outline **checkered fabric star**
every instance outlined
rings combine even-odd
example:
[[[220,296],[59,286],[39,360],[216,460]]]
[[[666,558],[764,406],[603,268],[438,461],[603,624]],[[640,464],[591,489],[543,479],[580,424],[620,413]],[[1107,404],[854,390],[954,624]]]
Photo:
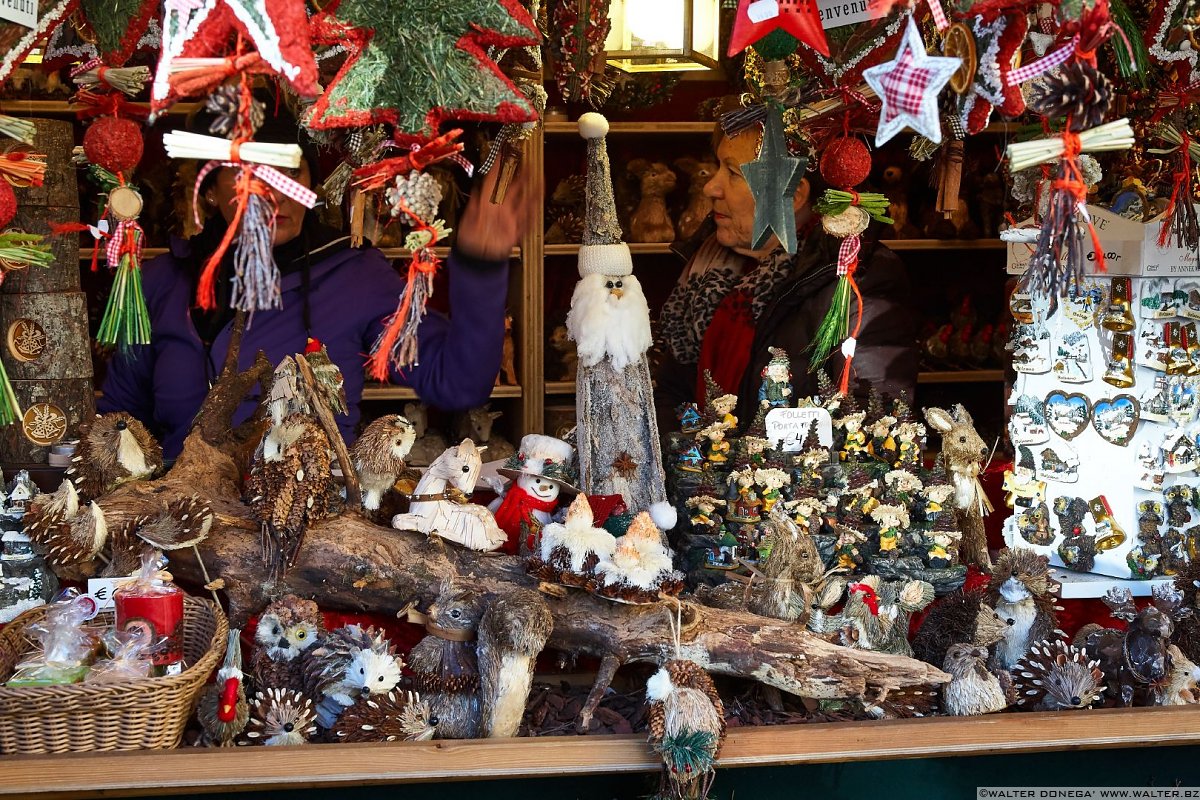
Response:
[[[881,100],[880,122],[877,129],[876,146],[882,145],[906,127],[910,127],[936,144],[941,142],[942,137],[937,98],[939,93],[962,63],[960,58],[954,57],[937,57],[929,56],[916,25],[910,16],[895,60],[864,70],[863,77]]]

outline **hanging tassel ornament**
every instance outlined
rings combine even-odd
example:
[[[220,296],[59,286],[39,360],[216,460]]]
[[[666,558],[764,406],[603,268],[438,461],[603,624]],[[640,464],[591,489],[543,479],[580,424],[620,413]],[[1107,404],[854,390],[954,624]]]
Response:
[[[1077,134],[1067,130],[1058,137],[1009,145],[1010,170],[1014,173],[1039,164],[1059,160],[1058,176],[1051,184],[1048,210],[1042,224],[1035,251],[1021,283],[1022,290],[1034,297],[1048,299],[1053,309],[1058,299],[1080,285],[1087,256],[1079,223],[1081,218],[1091,238],[1097,272],[1106,272],[1103,248],[1086,207],[1088,185],[1081,170],[1078,157],[1081,153],[1127,149],[1134,144],[1133,132],[1126,118]]]
[[[108,265],[117,265],[113,286],[97,335],[97,341],[104,346],[116,346],[123,350],[135,345],[145,345],[150,343],[151,328],[149,314],[142,288],[141,271],[142,248],[144,235],[141,227],[135,219],[120,219],[107,247]]]
[[[247,170],[248,183],[241,223],[241,231],[235,252],[232,303],[235,309],[247,312],[252,317],[254,311],[281,308],[280,271],[273,257],[272,249],[276,228],[275,218],[277,207],[269,187]]]
[[[1200,243],[1200,225],[1195,207],[1195,160],[1200,154],[1200,146],[1185,130],[1181,131],[1168,122],[1157,128],[1156,134],[1173,145],[1175,171],[1172,176],[1172,189],[1168,206],[1158,235],[1157,246],[1165,249],[1172,240],[1175,246],[1184,249],[1196,249]],[[1167,154],[1173,150],[1155,150],[1150,153]]]
[[[813,372],[820,368],[838,344],[845,360],[838,389],[844,394],[848,392],[856,341],[861,328],[863,301],[855,276],[861,247],[861,236],[873,219],[890,225],[893,221],[887,216],[888,201],[885,195],[874,193],[859,193],[850,188],[866,180],[871,170],[871,153],[860,139],[848,135],[849,119],[847,115],[843,136],[826,147],[819,165],[821,175],[827,183],[845,188],[827,190],[815,206],[825,232],[841,240],[836,265],[838,280],[830,307],[814,337],[808,371]],[[854,328],[850,328],[852,298],[857,309]]]
[[[0,426],[8,426],[22,419],[23,413],[2,360],[0,362]]]

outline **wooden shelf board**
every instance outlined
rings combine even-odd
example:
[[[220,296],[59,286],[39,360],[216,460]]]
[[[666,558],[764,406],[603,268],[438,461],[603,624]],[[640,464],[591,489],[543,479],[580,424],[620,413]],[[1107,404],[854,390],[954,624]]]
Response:
[[[963,370],[927,371],[918,373],[918,384],[955,383],[976,383],[1003,382],[1005,378],[1005,372],[1001,368],[991,370]]]
[[[408,259],[412,252],[404,248],[379,248],[388,259]],[[166,252],[168,248],[156,247],[143,248],[143,258],[147,260]],[[80,248],[80,261],[90,261],[93,251],[89,248]],[[446,258],[450,251],[450,247],[434,247],[435,255],[441,258]],[[517,259],[521,258],[521,250],[515,247],[509,257]]]
[[[29,100],[12,98],[10,99],[0,99],[0,113],[11,115],[74,115],[82,106],[74,104],[66,100]],[[168,115],[187,115],[199,107],[200,103],[177,103],[165,112]],[[145,110],[149,110],[149,103],[143,102],[135,102],[132,104]]]
[[[368,383],[363,392],[363,401],[408,400],[418,399],[416,393],[410,387],[383,385]],[[518,398],[522,396],[522,390],[520,386],[513,386],[503,385],[494,387],[491,395],[492,399],[513,398]]]
[[[1006,247],[1006,243],[998,239],[954,240],[918,239],[908,239],[880,240],[880,243],[895,251],[963,250],[1002,250]]]
[[[716,123],[702,121],[626,122],[610,122],[609,134],[711,134]],[[576,121],[547,121],[543,127],[545,134],[573,134],[578,136],[578,129]]]
[[[576,381],[545,381],[545,395],[573,395],[576,390]]]
[[[671,243],[632,243],[627,245],[632,254],[667,254],[671,252]],[[580,249],[581,244],[548,244],[544,246],[544,255],[554,255],[558,256],[569,255],[577,255]]]
[[[164,795],[186,793],[421,782],[656,772],[661,763],[642,736],[582,736],[356,745],[319,745],[297,748],[246,748],[4,757],[0,793],[28,797],[83,797],[122,794]],[[982,717],[947,717],[731,729],[718,766],[724,768],[1002,754],[1124,747],[1193,745],[1200,742],[1200,707],[1182,706],[1139,709],[999,714]]]

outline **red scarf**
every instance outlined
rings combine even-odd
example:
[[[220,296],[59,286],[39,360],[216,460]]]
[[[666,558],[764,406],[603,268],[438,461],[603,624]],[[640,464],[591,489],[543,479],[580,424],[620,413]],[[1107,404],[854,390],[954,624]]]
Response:
[[[704,378],[704,371],[709,370],[715,381],[727,393],[738,393],[746,371],[749,366],[755,331],[751,297],[744,289],[736,289],[726,296],[717,307],[702,341],[697,368],[697,380],[696,397],[701,403],[706,396]]]
[[[514,555],[518,554],[522,523],[528,523],[531,529],[531,539],[535,537],[533,530],[541,525],[533,517],[533,511],[542,511],[551,512],[558,504],[558,500],[540,500],[515,484],[511,487],[494,515],[497,524],[506,533],[508,538],[500,551]],[[537,541],[531,541],[527,543],[531,551]]]

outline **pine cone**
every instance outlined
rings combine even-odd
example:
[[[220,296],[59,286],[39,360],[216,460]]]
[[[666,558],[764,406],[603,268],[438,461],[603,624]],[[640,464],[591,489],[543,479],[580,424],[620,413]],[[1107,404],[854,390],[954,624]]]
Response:
[[[1094,67],[1084,62],[1075,62],[1064,66],[1046,76],[1033,87],[1030,94],[1029,107],[1037,113],[1049,118],[1066,117],[1069,121],[1071,130],[1077,132],[1095,127],[1102,123],[1112,104],[1113,88],[1111,81]]]

